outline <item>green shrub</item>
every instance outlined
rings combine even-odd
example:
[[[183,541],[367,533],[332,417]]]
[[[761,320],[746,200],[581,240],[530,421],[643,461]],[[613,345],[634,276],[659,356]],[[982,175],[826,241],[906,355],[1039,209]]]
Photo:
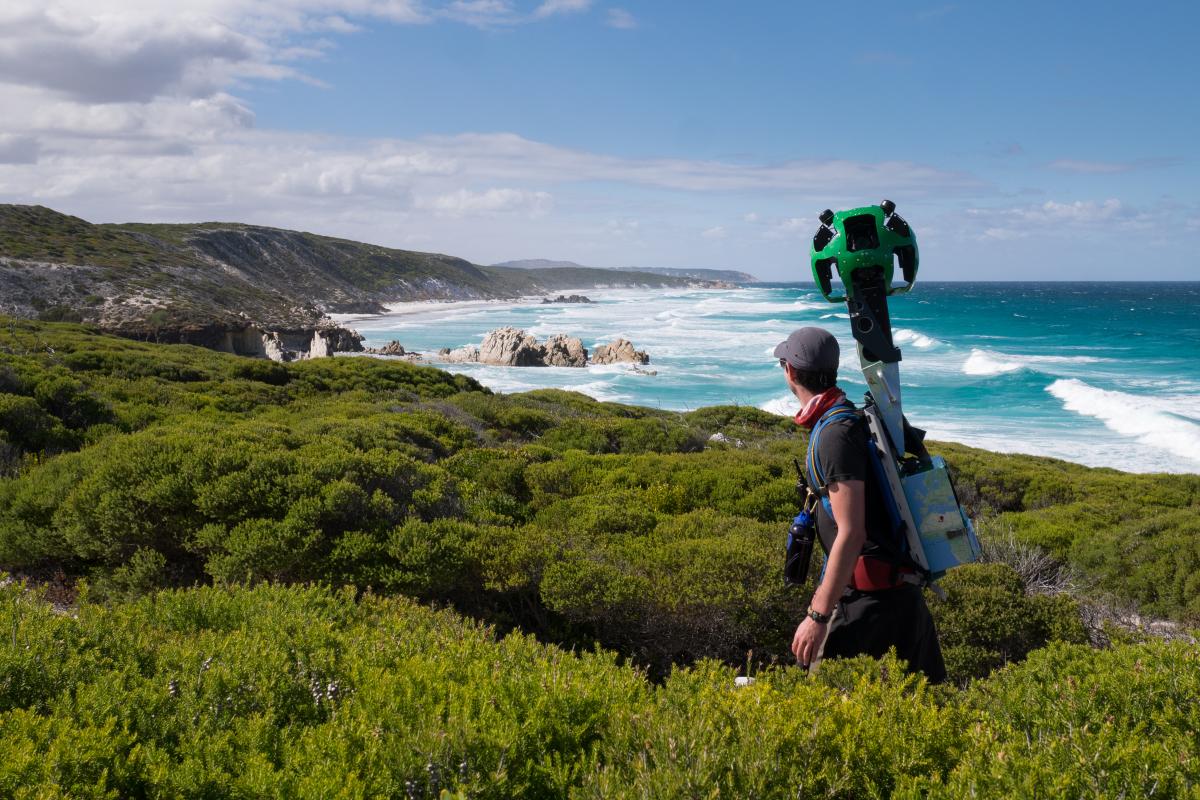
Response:
[[[32,398],[9,394],[0,394],[0,430],[9,442],[27,451],[34,452],[57,449],[73,442],[73,437],[63,426],[59,420],[47,412]]]
[[[1000,666],[1022,660],[1032,651],[1052,641],[1086,642],[1087,638],[1077,603],[1065,596],[1028,596],[1020,576],[1008,565],[996,563],[965,565],[948,573],[939,583],[946,594],[946,601],[930,601],[950,679],[961,682],[986,676]]]

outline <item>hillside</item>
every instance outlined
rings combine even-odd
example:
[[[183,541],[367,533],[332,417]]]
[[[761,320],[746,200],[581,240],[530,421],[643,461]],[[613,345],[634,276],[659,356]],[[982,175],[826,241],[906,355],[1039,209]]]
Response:
[[[752,283],[760,280],[755,276],[740,270],[699,268],[659,268],[629,267],[628,269],[671,277],[685,278],[720,281],[730,283]]]
[[[758,282],[758,278],[748,273],[736,270],[696,268],[628,267],[614,271],[632,272],[673,278],[730,283]],[[499,263],[492,266],[530,270],[567,268],[590,269],[574,262],[543,259],[524,259]]]
[[[494,267],[521,269],[576,268],[585,269],[589,268],[575,262],[563,260],[541,259],[520,259],[493,264]]]
[[[349,333],[334,327],[327,313],[376,313],[396,301],[507,298],[571,289],[607,286],[678,286],[698,283],[684,278],[573,267],[530,270],[478,266],[453,256],[399,250],[302,232],[231,223],[97,225],[38,206],[0,205],[0,313],[31,319],[84,321],[126,336],[158,341],[191,343],[232,352],[275,355],[275,350],[307,355],[331,350],[357,349]]]
[[[606,403],[554,389],[504,396],[437,369],[367,358],[327,358],[280,364],[108,336],[84,325],[0,319],[0,567],[40,578],[75,614],[58,614],[17,585],[0,586],[0,787],[45,794],[133,796],[672,797],[795,797],[797,786],[828,797],[1187,796],[1200,784],[1200,754],[1195,737],[1200,648],[1187,639],[1163,643],[1112,624],[1113,605],[1198,620],[1200,476],[1123,474],[1047,460],[936,444],[949,458],[991,559],[946,576],[946,601],[930,600],[954,683],[933,689],[892,661],[827,661],[815,678],[788,667],[787,644],[812,590],[787,590],[780,579],[784,532],[796,504],[790,460],[805,446],[792,422],[752,408],[719,407],[679,413]],[[733,675],[747,670],[758,682],[735,690]]]

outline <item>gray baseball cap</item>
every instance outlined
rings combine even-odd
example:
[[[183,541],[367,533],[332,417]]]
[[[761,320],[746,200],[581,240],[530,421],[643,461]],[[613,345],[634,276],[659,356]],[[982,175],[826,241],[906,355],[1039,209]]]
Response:
[[[787,361],[793,368],[807,372],[816,372],[837,373],[840,359],[840,347],[834,336],[824,329],[817,327],[803,327],[795,331],[775,348],[773,356]]]

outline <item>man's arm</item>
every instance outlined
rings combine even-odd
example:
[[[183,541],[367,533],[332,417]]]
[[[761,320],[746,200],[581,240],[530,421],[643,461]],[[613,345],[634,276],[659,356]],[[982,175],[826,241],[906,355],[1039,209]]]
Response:
[[[828,484],[829,498],[838,532],[830,552],[823,579],[814,594],[811,603],[812,609],[822,614],[830,614],[849,583],[857,560],[866,541],[865,518],[865,483],[858,480],[846,480]],[[792,650],[799,664],[807,666],[818,651],[828,631],[828,626],[806,617],[798,627],[793,640]]]

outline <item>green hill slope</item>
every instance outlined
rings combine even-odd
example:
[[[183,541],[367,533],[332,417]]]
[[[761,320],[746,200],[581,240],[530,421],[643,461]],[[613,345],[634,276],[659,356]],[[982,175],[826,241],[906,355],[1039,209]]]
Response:
[[[60,615],[8,585],[0,592],[0,790],[11,796],[126,797],[212,797],[583,798],[865,798],[1069,797],[1074,798],[1190,797],[1200,784],[1196,697],[1200,690],[1200,651],[1193,645],[1154,643],[1101,650],[1057,644],[963,691],[936,691],[905,675],[896,661],[834,663],[812,680],[792,668],[757,672],[754,685],[734,689],[734,669],[709,662],[675,671],[659,686],[606,653],[572,654],[519,634],[502,637],[445,611],[433,612],[407,600],[318,589],[261,585],[166,592],[140,601],[106,606],[85,603],[74,616]]]
[[[803,607],[805,593],[785,591],[779,579],[781,538],[795,506],[791,460],[804,445],[790,421],[750,408],[718,407],[683,414],[605,403],[560,390],[496,396],[469,379],[426,367],[364,358],[321,359],[286,365],[236,358],[196,348],[132,342],[72,325],[7,320],[0,333],[0,515],[0,565],[90,577],[97,589],[116,596],[191,582],[260,580],[352,584],[454,605],[470,614],[565,643],[601,642],[659,670],[704,656],[739,662],[750,649],[759,660],[786,657],[790,622]],[[1036,549],[1081,573],[1082,598],[1111,598],[1187,622],[1200,618],[1196,521],[1200,507],[1200,476],[1132,475],[942,444],[985,539]],[[1074,599],[1029,590],[1041,578],[999,564],[960,570],[945,581],[952,601],[935,606],[962,674],[981,674],[1055,637],[1078,640],[1084,637]],[[708,441],[718,431],[743,447]]]
[[[330,358],[283,364],[112,337],[84,325],[0,319],[0,567],[44,578],[58,591],[90,583],[74,614],[59,614],[14,583],[0,586],[0,793],[106,796],[692,797],[794,797],[798,789],[828,797],[1189,796],[1200,784],[1197,706],[1200,648],[1192,640],[1143,642],[1091,619],[1101,601],[1136,604],[1194,623],[1199,476],[1135,475],[943,444],[990,551],[1027,556],[1039,544],[1079,571],[1085,582],[1073,593],[1058,592],[1018,558],[962,567],[943,580],[948,599],[930,602],[955,684],[931,689],[893,660],[826,661],[815,678],[788,667],[787,645],[809,595],[781,585],[783,537],[795,505],[790,460],[804,445],[790,421],[750,408],[715,407],[682,414],[596,401],[561,390],[497,396],[468,378],[425,367],[368,358]],[[738,670],[753,672],[753,686],[733,688]],[[1107,633],[1118,642],[1099,650],[1087,642]],[[718,430],[741,445],[709,440]]]
[[[299,335],[330,326],[326,313],[380,313],[386,303],[409,300],[510,298],[566,289],[602,286],[680,286],[704,282],[642,273],[576,268],[533,270],[477,266],[453,256],[400,250],[301,232],[232,223],[95,225],[39,206],[0,205],[0,312],[26,318],[85,321],[124,335],[161,341],[179,341],[217,347],[223,335],[250,329]]]

